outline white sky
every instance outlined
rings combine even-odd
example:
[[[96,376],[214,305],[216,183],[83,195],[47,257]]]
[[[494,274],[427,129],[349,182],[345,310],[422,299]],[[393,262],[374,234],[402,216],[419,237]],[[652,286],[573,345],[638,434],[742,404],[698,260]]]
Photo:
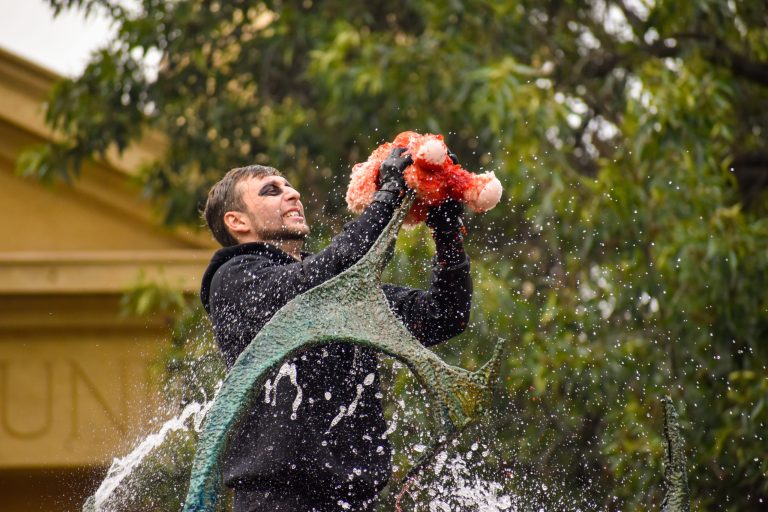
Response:
[[[84,67],[91,51],[105,45],[110,38],[110,26],[105,18],[93,15],[86,19],[77,11],[63,11],[54,21],[52,9],[42,0],[0,0],[0,47],[61,74],[71,76],[78,74]]]

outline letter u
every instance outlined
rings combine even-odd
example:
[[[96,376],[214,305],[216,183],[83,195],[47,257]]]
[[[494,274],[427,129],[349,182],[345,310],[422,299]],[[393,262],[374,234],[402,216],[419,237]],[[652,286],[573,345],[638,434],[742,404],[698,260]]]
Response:
[[[52,422],[53,381],[52,372],[52,364],[49,362],[42,363],[44,370],[45,392],[44,411],[44,418],[40,426],[36,428],[23,431],[12,426],[9,417],[8,405],[10,401],[9,396],[9,361],[0,361],[0,424],[5,432],[12,437],[25,440],[34,439],[42,436],[47,433],[51,426]]]

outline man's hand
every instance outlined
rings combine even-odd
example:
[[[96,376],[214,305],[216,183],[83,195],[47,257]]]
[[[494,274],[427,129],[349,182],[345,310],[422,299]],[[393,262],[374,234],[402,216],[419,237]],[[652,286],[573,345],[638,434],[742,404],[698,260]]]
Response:
[[[426,224],[431,228],[436,236],[440,234],[455,233],[459,231],[463,225],[462,215],[465,207],[459,202],[453,199],[449,198],[439,205],[431,208],[428,212],[426,220]]]
[[[401,156],[408,149],[403,147],[394,147],[387,158],[380,166],[377,182],[379,186],[379,190],[393,192],[398,195],[405,189],[405,183],[403,173],[406,168],[414,162],[410,155]]]

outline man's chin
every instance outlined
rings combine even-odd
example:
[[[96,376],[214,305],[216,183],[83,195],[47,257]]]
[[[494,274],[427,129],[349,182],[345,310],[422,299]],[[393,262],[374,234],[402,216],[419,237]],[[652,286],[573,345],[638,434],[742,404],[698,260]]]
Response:
[[[295,240],[299,240],[304,241],[307,237],[309,233],[307,232],[284,232],[279,239],[284,241]]]
[[[288,241],[304,241],[308,236],[310,232],[309,228],[307,226],[306,230],[297,230],[285,229],[269,231],[265,231],[257,233],[259,240]]]

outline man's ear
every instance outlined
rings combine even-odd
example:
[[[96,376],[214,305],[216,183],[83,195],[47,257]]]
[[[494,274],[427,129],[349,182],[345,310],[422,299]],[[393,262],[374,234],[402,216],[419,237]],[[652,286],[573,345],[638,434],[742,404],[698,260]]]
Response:
[[[250,232],[251,228],[247,215],[243,212],[229,211],[225,213],[223,218],[225,226],[232,232],[233,236],[244,235]]]

